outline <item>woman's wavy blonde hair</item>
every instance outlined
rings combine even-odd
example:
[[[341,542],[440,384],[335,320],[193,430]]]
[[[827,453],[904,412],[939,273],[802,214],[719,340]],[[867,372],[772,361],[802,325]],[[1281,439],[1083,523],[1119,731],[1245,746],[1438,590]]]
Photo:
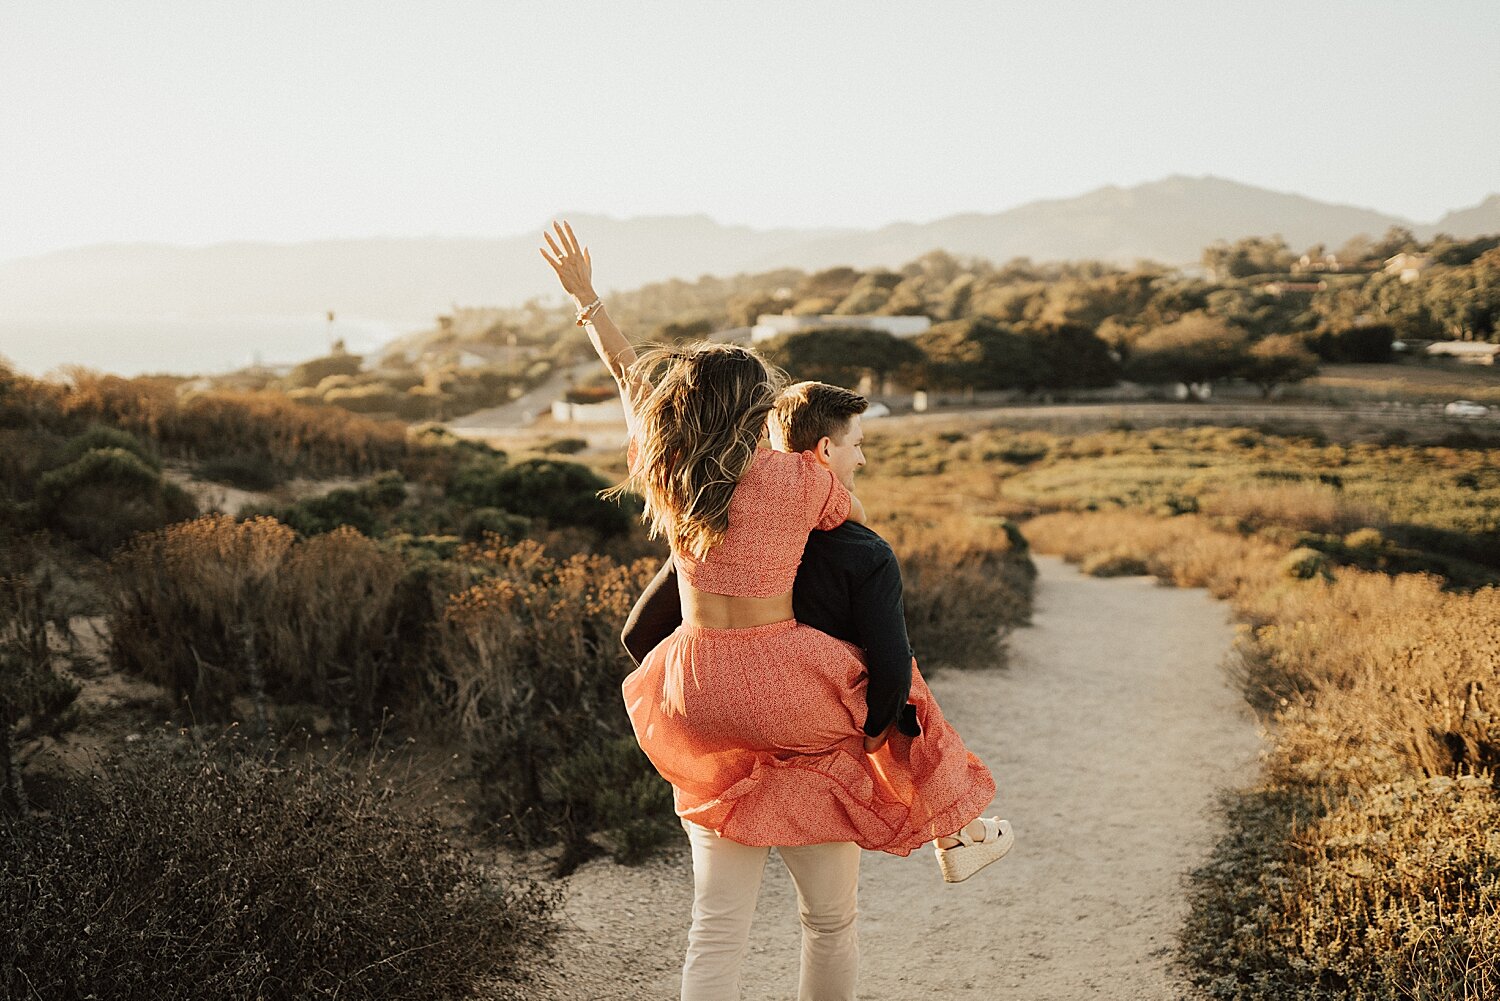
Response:
[[[655,349],[644,354],[629,368],[629,379],[646,393],[635,401],[638,458],[629,479],[607,493],[637,492],[645,501],[644,518],[652,538],[665,537],[673,547],[700,560],[722,539],[729,525],[728,511],[736,484],[749,467],[775,401],[787,377],[751,349],[733,345],[703,342],[684,347]]]

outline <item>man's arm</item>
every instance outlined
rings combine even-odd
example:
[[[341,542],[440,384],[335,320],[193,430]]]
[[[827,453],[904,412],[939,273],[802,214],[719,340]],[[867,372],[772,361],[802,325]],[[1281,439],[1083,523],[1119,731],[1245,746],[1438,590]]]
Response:
[[[682,621],[680,597],[677,585],[674,560],[670,556],[640,596],[628,616],[621,635],[622,641],[633,660],[639,665],[648,653],[673,632]]]
[[[855,582],[850,593],[852,621],[859,645],[863,648],[868,672],[867,717],[863,730],[868,737],[882,737],[893,723],[907,736],[918,736],[921,732],[914,710],[906,703],[910,692],[912,653],[906,631],[899,564],[892,555],[879,563],[863,580]]]

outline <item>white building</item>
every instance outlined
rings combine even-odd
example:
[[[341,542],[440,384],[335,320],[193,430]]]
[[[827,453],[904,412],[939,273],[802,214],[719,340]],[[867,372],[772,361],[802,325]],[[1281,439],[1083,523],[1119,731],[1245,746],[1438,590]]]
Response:
[[[1426,347],[1425,352],[1428,356],[1451,358],[1463,363],[1495,366],[1500,352],[1500,344],[1466,341],[1444,341],[1432,343]]]
[[[899,338],[909,338],[925,332],[931,325],[931,319],[925,316],[890,316],[825,314],[816,316],[800,316],[785,314],[762,314],[750,332],[752,342],[759,343],[787,333],[817,329],[850,328],[881,330]]]

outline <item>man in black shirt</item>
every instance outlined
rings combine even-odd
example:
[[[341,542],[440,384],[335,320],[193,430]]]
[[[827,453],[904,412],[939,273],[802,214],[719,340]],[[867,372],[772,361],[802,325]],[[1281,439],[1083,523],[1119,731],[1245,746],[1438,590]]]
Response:
[[[908,704],[913,659],[905,627],[900,567],[889,544],[867,526],[849,521],[830,531],[811,531],[793,588],[793,609],[796,620],[863,649],[868,675],[865,749],[873,751],[884,743],[894,727],[910,737],[921,734],[914,707]],[[772,447],[789,452],[811,451],[852,492],[854,473],[864,464],[859,416],[869,405],[862,396],[841,388],[817,382],[802,382],[784,390],[769,418]],[[674,562],[669,558],[632,609],[621,638],[637,664],[682,622]]]

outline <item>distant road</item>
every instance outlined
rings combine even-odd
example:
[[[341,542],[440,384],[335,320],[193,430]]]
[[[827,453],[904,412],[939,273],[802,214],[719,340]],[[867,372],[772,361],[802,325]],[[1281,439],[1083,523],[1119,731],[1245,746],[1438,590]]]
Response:
[[[461,437],[479,437],[489,434],[517,431],[529,426],[540,412],[549,408],[552,402],[562,396],[571,385],[601,368],[598,362],[592,361],[557,370],[542,384],[507,404],[470,413],[443,423],[450,430]]]
[[[1430,432],[1468,427],[1488,431],[1500,429],[1500,408],[1492,408],[1487,416],[1476,418],[1449,417],[1443,413],[1443,405],[1382,402],[1335,405],[1306,402],[1122,402],[941,408],[925,413],[901,413],[869,422],[869,426],[901,430],[976,424],[1044,424],[1064,422],[1097,429],[1117,424],[1254,426],[1260,424],[1302,423],[1331,428],[1356,424],[1396,427],[1417,427]],[[547,382],[509,404],[469,414],[445,423],[456,434],[467,437],[512,433],[530,427],[537,414],[562,395],[570,383],[584,378],[599,367],[595,361],[557,372]],[[584,431],[607,432],[612,444],[618,427],[576,426],[580,437],[591,437]]]
[[[1244,425],[1303,421],[1320,425],[1354,423],[1405,426],[1483,427],[1487,430],[1500,427],[1500,408],[1494,408],[1483,418],[1462,418],[1445,416],[1442,404],[1410,404],[1391,402],[1373,402],[1337,406],[1302,402],[1275,403],[1239,402],[1169,403],[1107,403],[1003,406],[967,409],[942,409],[922,414],[903,414],[880,420],[880,426],[918,429],[950,423],[974,423],[1043,422],[1069,420],[1095,425],[1137,422],[1155,424],[1174,423]]]

